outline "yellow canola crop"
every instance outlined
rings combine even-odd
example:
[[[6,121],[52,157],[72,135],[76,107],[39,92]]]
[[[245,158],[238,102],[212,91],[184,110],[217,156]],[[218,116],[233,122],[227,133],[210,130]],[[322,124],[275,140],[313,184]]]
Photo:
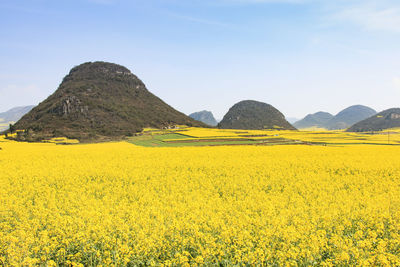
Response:
[[[46,142],[58,144],[78,144],[79,142],[79,140],[75,139],[71,139],[64,137],[58,137],[56,138],[52,138],[49,140],[47,140],[43,141]]]
[[[323,144],[379,144],[400,145],[400,128],[389,129],[382,131],[373,132],[373,133],[368,132],[358,133],[341,131],[311,131],[271,130],[242,130],[228,129],[202,128],[191,127],[186,129],[175,132],[199,139],[204,138],[226,139],[227,138],[246,138],[250,137],[255,140],[258,139],[264,139],[266,136],[282,138],[293,140]]]
[[[67,146],[0,141],[0,266],[45,265],[49,266],[64,265],[72,266],[117,265],[208,265],[217,264],[230,265],[239,264],[284,266],[319,265],[400,266],[400,148],[396,146],[370,146],[364,145],[340,147],[306,146],[259,146],[150,148],[139,147],[126,143],[113,143]]]

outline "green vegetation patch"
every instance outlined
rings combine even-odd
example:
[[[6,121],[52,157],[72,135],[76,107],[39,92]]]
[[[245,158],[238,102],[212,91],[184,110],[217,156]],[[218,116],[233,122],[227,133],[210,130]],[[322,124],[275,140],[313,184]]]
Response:
[[[259,140],[247,139],[233,139],[209,138],[205,139],[199,138],[198,139],[180,134],[172,133],[167,134],[153,135],[144,135],[132,137],[128,139],[128,143],[129,142],[136,145],[147,147],[172,147],[195,146],[209,146],[232,145],[266,145],[289,144],[297,143],[292,140],[281,138],[272,138]]]
[[[132,137],[128,139],[128,143],[129,142],[136,145],[148,147],[170,147],[177,146],[177,145],[164,142],[164,140],[179,139],[184,139],[188,138],[188,136],[172,133],[167,133],[169,134],[151,135],[144,135]]]

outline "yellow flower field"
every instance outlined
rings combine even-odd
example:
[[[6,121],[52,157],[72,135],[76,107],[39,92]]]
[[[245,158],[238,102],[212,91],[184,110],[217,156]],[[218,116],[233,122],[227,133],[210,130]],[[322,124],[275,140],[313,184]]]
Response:
[[[400,129],[396,128],[372,133],[359,133],[340,131],[330,131],[326,130],[318,131],[309,131],[303,130],[299,131],[281,130],[238,130],[226,129],[204,128],[191,127],[175,131],[177,133],[187,135],[197,139],[208,138],[243,138],[250,136],[254,139],[260,139],[265,138],[265,135],[284,138],[292,140],[324,144],[324,143],[331,144],[381,144],[400,145]],[[257,137],[258,134],[261,137]]]
[[[139,147],[126,142],[61,146],[50,143],[19,143],[0,139],[0,265],[20,266],[42,265],[52,266],[167,265],[229,265],[239,264],[287,266],[323,265],[400,266],[400,146],[350,145],[341,147],[296,145],[274,146],[165,147],[153,148]]]

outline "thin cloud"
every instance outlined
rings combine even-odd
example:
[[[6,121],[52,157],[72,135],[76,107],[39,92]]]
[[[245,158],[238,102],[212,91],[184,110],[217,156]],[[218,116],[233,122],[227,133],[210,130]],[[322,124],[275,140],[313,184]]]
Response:
[[[366,30],[385,31],[395,33],[400,33],[400,1],[384,0],[334,0],[330,1],[322,0],[219,0],[218,2],[226,4],[250,4],[248,5],[261,4],[312,4],[318,6],[321,10],[322,17],[329,18],[335,23],[351,23],[360,26]]]
[[[115,0],[88,0],[89,2],[97,4],[106,5],[114,4],[117,1]]]
[[[181,15],[173,13],[167,13],[171,16],[175,18],[193,22],[197,23],[210,25],[224,27],[229,27],[232,25],[227,24],[217,21],[205,19],[194,17],[193,16]]]
[[[232,24],[210,19],[208,19],[197,17],[190,15],[184,15],[176,13],[170,12],[164,12],[166,11],[162,12],[167,15],[176,19],[182,20],[199,24],[207,25],[232,30],[245,30],[243,27]]]
[[[400,77],[394,77],[393,79],[393,83],[396,87],[400,89]]]
[[[386,3],[382,2],[380,3],[370,2],[365,4],[351,5],[344,6],[342,9],[332,16],[336,20],[346,22],[350,22],[354,24],[358,25],[366,30],[385,31],[395,33],[400,33],[400,4]]]
[[[312,0],[221,0],[221,2],[225,2],[230,3],[228,2],[235,3],[245,3],[249,4],[266,3],[289,3],[300,4],[309,2]]]

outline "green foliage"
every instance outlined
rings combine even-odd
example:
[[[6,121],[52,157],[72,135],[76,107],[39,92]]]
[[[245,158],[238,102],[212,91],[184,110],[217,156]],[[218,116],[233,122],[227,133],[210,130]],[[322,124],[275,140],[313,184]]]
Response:
[[[16,129],[15,128],[14,124],[9,124],[9,129],[10,133],[14,133]]]

